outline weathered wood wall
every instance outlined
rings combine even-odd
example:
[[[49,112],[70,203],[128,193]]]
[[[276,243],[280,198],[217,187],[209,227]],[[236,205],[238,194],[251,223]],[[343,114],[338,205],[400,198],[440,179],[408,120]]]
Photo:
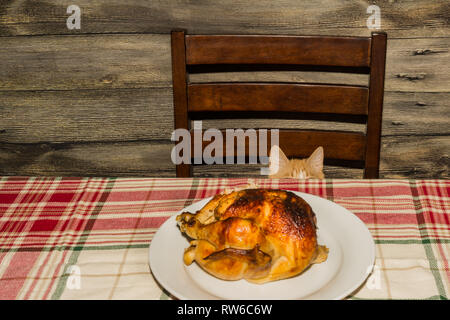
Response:
[[[170,50],[170,29],[185,28],[189,33],[254,34],[351,35],[366,36],[371,34],[366,25],[368,4],[377,4],[381,9],[381,28],[388,33],[388,44],[382,146],[381,177],[448,178],[450,158],[450,71],[449,62],[450,26],[450,4],[447,0],[371,1],[328,0],[308,1],[284,0],[219,1],[80,0],[0,0],[0,175],[174,176],[175,172],[170,160],[170,137],[173,127]],[[270,79],[288,81],[365,82],[368,77],[334,74],[280,72]],[[258,166],[233,168],[208,166],[196,169],[196,175],[258,175]],[[67,7],[73,3],[81,7],[81,30],[70,30],[66,27]],[[361,177],[360,170],[326,168],[328,177]],[[222,121],[220,125],[273,127],[273,123],[255,120],[239,123]],[[269,74],[231,74],[233,79],[269,79]],[[324,126],[319,123],[300,123],[292,121],[279,121],[282,127],[305,126]],[[217,79],[224,75],[211,75],[208,79]]]

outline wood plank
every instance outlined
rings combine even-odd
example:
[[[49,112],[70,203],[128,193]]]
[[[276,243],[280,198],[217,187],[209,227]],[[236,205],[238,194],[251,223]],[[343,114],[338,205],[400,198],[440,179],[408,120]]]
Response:
[[[168,140],[173,130],[173,109],[171,88],[154,88],[152,89],[116,89],[57,91],[0,91],[0,142],[16,143],[65,142],[89,142],[102,141],[106,142],[146,140]],[[383,136],[411,135],[415,136],[450,135],[450,120],[448,116],[448,101],[450,101],[450,93],[421,93],[387,92],[385,96],[382,131]],[[203,128],[267,128],[335,130],[365,132],[365,126],[360,124],[296,120],[247,119],[203,120]]]
[[[66,36],[22,37],[2,38],[2,45],[0,49],[0,90],[58,90],[81,89],[132,88],[159,87],[171,87],[170,35],[92,35],[90,36]]]
[[[68,142],[119,141],[154,140],[169,139],[173,128],[173,104],[172,90],[168,88],[154,88],[152,89],[114,89],[92,90],[58,91],[8,91],[0,92],[0,142],[17,143],[26,143],[49,142],[57,143]]]
[[[385,92],[385,99],[383,111],[383,115],[382,136],[419,136],[423,135],[430,136],[442,136],[450,134],[450,118],[448,114],[449,110],[450,93],[429,93]]]
[[[175,166],[171,163],[170,154],[173,144],[169,142],[160,144],[154,144],[147,142],[112,142],[110,143],[88,143],[80,144],[76,143],[56,144],[14,144],[0,143],[0,175],[37,175],[60,176],[141,176],[175,177]],[[450,179],[449,170],[450,158],[448,152],[450,148],[450,136],[430,137],[416,137],[384,137],[382,141],[380,178],[427,178]],[[339,169],[331,167],[326,172],[326,178],[357,177],[358,170],[354,169]],[[232,176],[237,166],[224,166],[221,171],[216,171],[217,176]],[[194,175],[198,175],[197,170],[203,166],[194,169]]]
[[[380,177],[391,178],[399,178],[410,177],[414,179],[427,179],[431,178],[450,179],[450,156],[449,152],[450,148],[450,135],[430,137],[422,136],[400,137],[386,137],[382,138],[380,172]]]
[[[67,176],[175,176],[175,167],[170,160],[170,152],[172,145],[168,143],[158,144],[147,142],[118,142],[100,143],[70,143],[60,144],[50,143],[28,144],[16,144],[0,143],[0,175],[22,175]]]
[[[195,83],[222,82],[278,82],[291,83],[295,82],[302,83],[318,83],[341,84],[368,86],[368,74],[358,74],[346,73],[330,72],[298,71],[269,71],[247,72],[231,72],[192,73],[189,76],[190,82]]]
[[[305,65],[359,67],[369,67],[370,39],[361,37],[332,37],[292,36],[277,36],[215,35],[211,36],[197,35],[187,35],[186,40],[186,64],[191,65],[214,64],[246,64]]]
[[[2,45],[0,49],[0,90],[56,90],[169,87],[172,85],[170,49],[170,35],[91,35],[69,36],[13,37],[2,38]],[[450,56],[450,37],[434,39],[400,39],[388,41],[385,91],[424,92],[450,92],[450,67],[448,63]],[[347,83],[367,85],[367,76],[334,73],[312,72],[283,72],[274,74],[256,72],[248,74],[232,74],[232,79],[228,78],[228,74],[214,74],[209,76],[208,81],[261,81]],[[198,82],[197,75],[189,80]]]
[[[361,86],[368,86],[368,74],[362,74],[342,73],[334,72],[325,72],[303,71],[268,71],[246,72],[235,72],[232,71],[228,72],[195,73],[189,75],[190,82],[195,83],[224,82],[271,82],[294,83],[318,83],[339,84],[343,84]]]
[[[279,138],[280,140],[280,147],[286,155],[294,157],[307,157],[319,146],[323,146],[324,150],[324,157],[326,158],[342,160],[352,160],[357,161],[364,160],[365,137],[361,134],[357,133],[318,131],[298,131],[298,133],[291,134],[290,130],[280,130]]]
[[[274,112],[304,112],[367,115],[368,109],[368,88],[353,86],[331,85],[301,84],[275,83],[210,83],[206,84],[192,84],[188,85],[189,112],[198,112],[247,111]]]
[[[450,92],[450,64],[447,62],[450,61],[450,38],[441,38],[439,39],[417,39],[413,41],[403,40],[396,40],[388,41],[386,63],[386,70],[385,91],[426,92]]]
[[[163,1],[130,0],[125,2],[117,0],[77,0],[76,4],[81,8],[81,30],[70,30],[66,27],[67,7],[74,3],[68,0],[37,0],[29,1],[11,0],[0,2],[0,35],[36,35],[59,34],[100,33],[170,33],[172,28],[186,28],[190,33],[204,34],[298,34],[299,30],[306,35],[357,35],[366,36],[370,34],[366,24],[368,16],[367,7],[373,2],[363,1],[329,0],[307,1],[283,0],[275,2],[269,0],[247,1],[242,0],[204,1],[173,0]],[[447,0],[429,0],[425,1],[409,0],[407,1],[377,1],[381,11],[381,28],[389,33],[390,38],[399,37],[404,38],[448,36],[449,9]]]

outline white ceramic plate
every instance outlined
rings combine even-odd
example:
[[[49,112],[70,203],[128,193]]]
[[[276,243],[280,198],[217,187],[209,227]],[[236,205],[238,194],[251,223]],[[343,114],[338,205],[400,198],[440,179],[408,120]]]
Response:
[[[225,281],[214,277],[201,269],[195,262],[189,266],[185,266],[182,259],[184,251],[189,245],[188,241],[181,233],[176,223],[175,216],[168,219],[160,228],[154,236],[149,249],[149,259],[151,271],[158,282],[174,296],[180,299],[230,299],[237,300],[314,299],[340,299],[344,298],[360,286],[371,272],[375,257],[375,245],[370,233],[362,221],[350,211],[335,203],[313,195],[297,192],[293,192],[308,202],[317,216],[318,236],[318,242],[329,247],[329,255],[326,261],[320,264],[315,264],[300,275],[287,279],[261,284],[252,284],[244,280],[234,281]],[[191,205],[181,211],[194,213],[205,205],[212,198],[207,198]]]

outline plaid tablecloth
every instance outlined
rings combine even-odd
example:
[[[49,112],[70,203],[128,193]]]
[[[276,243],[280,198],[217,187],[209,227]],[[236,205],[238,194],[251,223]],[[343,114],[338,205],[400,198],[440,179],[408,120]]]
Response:
[[[354,213],[367,225],[376,242],[376,263],[373,273],[365,283],[347,298],[352,299],[448,299],[450,295],[450,272],[449,267],[450,245],[450,181],[442,180],[315,180],[224,179],[208,178],[203,179],[109,178],[1,177],[0,182],[0,299],[171,299],[171,295],[157,284],[148,267],[148,248],[153,236],[164,221],[186,206],[205,197],[212,196],[226,188],[233,188],[255,183],[262,187],[279,188],[310,193],[336,202]]]

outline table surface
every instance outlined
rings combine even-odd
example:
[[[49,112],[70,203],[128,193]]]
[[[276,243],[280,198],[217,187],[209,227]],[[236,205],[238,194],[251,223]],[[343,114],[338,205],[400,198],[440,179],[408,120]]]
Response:
[[[347,298],[352,299],[448,299],[450,295],[450,273],[449,269],[450,243],[450,180],[349,180],[233,179],[208,178],[196,179],[126,178],[0,177],[0,299],[169,299],[174,298],[156,283],[148,267],[148,247],[156,231],[168,218],[192,203],[230,188],[243,187],[252,182],[263,188],[277,188],[310,193],[338,203],[358,216],[370,230],[376,245],[376,260],[373,272],[367,281]]]

